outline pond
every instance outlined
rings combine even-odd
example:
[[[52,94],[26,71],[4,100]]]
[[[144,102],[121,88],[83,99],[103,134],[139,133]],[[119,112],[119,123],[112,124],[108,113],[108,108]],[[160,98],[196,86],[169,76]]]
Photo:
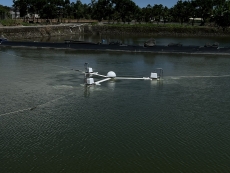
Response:
[[[0,55],[0,147],[1,173],[16,172],[46,172],[55,173],[60,172],[103,173],[139,172],[143,173],[156,172],[160,173],[171,172],[184,172],[188,173],[207,172],[217,172],[228,173],[230,169],[229,163],[230,155],[229,145],[230,141],[230,60],[228,56],[205,55],[200,56],[194,55],[180,55],[141,53],[116,53],[73,51],[57,50],[19,49],[1,48]],[[85,61],[96,71],[105,75],[109,71],[114,71],[118,76],[147,77],[157,68],[164,68],[163,81],[135,80],[118,80],[103,82],[101,86],[83,87],[84,75],[74,70],[79,69],[84,70]],[[159,43],[169,43],[162,38]],[[146,38],[137,38],[138,42]],[[136,43],[135,38],[129,42]],[[201,43],[197,39],[194,44]],[[172,41],[178,41],[175,37]]]

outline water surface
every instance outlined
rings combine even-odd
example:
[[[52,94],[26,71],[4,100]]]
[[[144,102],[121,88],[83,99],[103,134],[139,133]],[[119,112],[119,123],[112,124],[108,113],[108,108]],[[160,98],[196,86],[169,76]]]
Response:
[[[103,173],[139,172],[144,173],[154,172],[163,173],[167,172],[200,173],[215,172],[228,173],[230,169],[230,150],[229,146],[230,140],[230,60],[228,56],[205,56],[140,53],[113,53],[54,50],[24,49],[1,49],[0,56],[0,149],[1,173],[47,172],[54,173],[60,172]],[[148,77],[154,69],[160,67],[164,69],[164,80],[160,82],[154,81],[116,80],[103,83],[99,86],[87,88],[83,87],[83,75],[71,69],[82,69],[85,62],[89,63],[94,70],[104,74],[111,70],[116,72],[117,76]]]

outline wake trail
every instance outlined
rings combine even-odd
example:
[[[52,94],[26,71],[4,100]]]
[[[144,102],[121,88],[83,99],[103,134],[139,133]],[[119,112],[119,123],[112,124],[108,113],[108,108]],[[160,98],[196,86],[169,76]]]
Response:
[[[18,113],[26,111],[30,111],[29,110],[31,111],[35,109],[46,105],[54,102],[69,96],[74,94],[75,93],[70,93],[72,94],[69,94],[65,96],[60,97],[49,101],[45,103],[32,107],[29,108],[21,109],[14,111],[6,113],[0,114],[0,117],[7,115]],[[70,67],[55,65],[51,63],[46,62],[48,63],[46,64],[50,64],[49,65],[65,69],[72,70],[80,72],[84,72],[81,70],[75,69],[71,69]],[[5,52],[0,50],[0,52],[1,52],[8,55],[21,58],[25,58],[24,57],[9,53]],[[36,60],[31,59],[34,61]]]
[[[219,76],[174,76],[176,77],[172,76],[169,76],[170,79],[174,79],[187,78],[221,78],[230,77],[230,75],[221,75]]]
[[[74,94],[75,93],[73,93],[57,98],[44,103],[33,107],[22,109],[21,109],[14,111],[2,114],[0,114],[0,117],[7,115],[9,115],[22,112],[27,111],[31,110],[29,111],[31,111],[40,107],[42,107],[46,105],[57,101],[67,97]]]

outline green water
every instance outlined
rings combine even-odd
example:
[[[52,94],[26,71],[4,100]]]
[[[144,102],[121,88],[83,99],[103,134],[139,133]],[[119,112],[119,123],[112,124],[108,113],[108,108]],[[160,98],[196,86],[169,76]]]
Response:
[[[20,49],[1,49],[0,56],[0,161],[1,173],[23,173],[28,172],[39,173],[44,172],[55,173],[59,172],[70,173],[147,173],[151,172],[164,173],[210,173],[215,172],[230,173],[230,73],[230,60],[228,56],[196,56],[190,55],[110,53],[96,52],[84,52],[57,50]],[[160,82],[154,81],[130,80],[118,80],[105,82],[100,86],[86,88],[82,86],[83,80],[83,74],[70,69],[83,69],[86,61],[94,70],[104,74],[111,70],[119,76],[148,77],[154,69],[160,67],[164,69],[164,80]]]

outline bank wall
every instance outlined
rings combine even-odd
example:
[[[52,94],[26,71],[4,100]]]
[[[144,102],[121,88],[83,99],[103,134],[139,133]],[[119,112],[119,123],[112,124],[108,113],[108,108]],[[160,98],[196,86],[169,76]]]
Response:
[[[156,26],[143,25],[139,26],[131,25],[122,25],[118,26],[114,25],[101,25],[79,24],[63,24],[61,25],[52,25],[36,26],[22,27],[24,26],[19,27],[15,26],[16,27],[0,27],[0,37],[4,37],[9,39],[32,38],[46,37],[61,36],[69,35],[84,34],[103,34],[124,35],[153,35],[176,36],[230,36],[230,31],[228,30],[223,31],[222,29],[213,27],[172,27]]]
[[[23,38],[31,38],[48,37],[57,36],[70,35],[74,35],[84,33],[84,29],[83,25],[49,25],[47,26],[33,26],[25,27],[21,26],[9,27],[1,27],[0,30],[0,37],[4,37],[9,39],[16,38],[18,39]]]

